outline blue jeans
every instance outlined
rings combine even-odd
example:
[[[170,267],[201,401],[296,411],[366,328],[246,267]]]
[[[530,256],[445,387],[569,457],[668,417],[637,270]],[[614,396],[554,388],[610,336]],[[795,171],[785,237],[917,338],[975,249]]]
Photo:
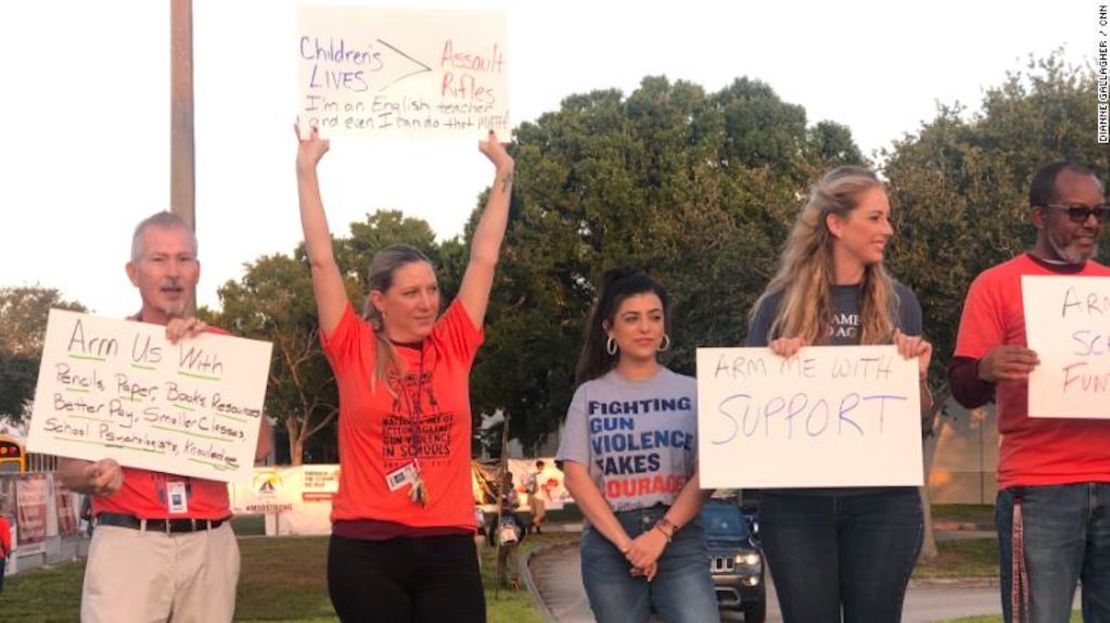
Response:
[[[593,527],[586,527],[581,540],[581,562],[583,579],[591,609],[599,623],[647,623],[650,603],[666,623],[703,623],[720,621],[713,582],[711,577],[706,539],[700,520],[695,519],[678,530],[659,558],[657,575],[650,584],[644,578],[630,576],[630,564],[617,548]],[[647,509],[616,513],[617,518],[629,536],[633,539],[652,528],[656,521],[663,516],[668,508],[658,505]]]
[[[841,621],[850,622],[896,623],[900,620],[906,587],[921,547],[923,535],[923,515],[918,491],[912,488],[898,488],[858,494],[820,495],[763,492],[760,501],[760,526],[762,543],[786,623],[835,623]]]
[[[1022,620],[1037,623],[1065,622],[1069,620],[1077,581],[1082,580],[1082,609],[1084,622],[1110,623],[1110,483],[1081,483],[1079,484],[1020,487],[999,492],[996,505],[996,523],[999,535],[1001,594],[1005,622],[1013,621],[1011,601],[1013,547],[1012,535],[1014,498],[1020,493],[1022,502],[1024,553],[1029,583],[1031,616]]]

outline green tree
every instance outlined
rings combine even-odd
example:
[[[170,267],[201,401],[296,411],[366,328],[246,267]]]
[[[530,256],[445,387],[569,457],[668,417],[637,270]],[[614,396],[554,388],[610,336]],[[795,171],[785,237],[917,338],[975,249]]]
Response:
[[[573,391],[573,368],[583,340],[584,322],[603,271],[627,262],[650,272],[668,286],[672,295],[672,349],[664,356],[671,366],[692,373],[694,349],[699,345],[739,344],[746,330],[746,312],[771,275],[780,245],[811,179],[829,165],[862,160],[846,128],[826,121],[808,129],[803,108],[781,101],[768,85],[744,78],[711,95],[695,84],[649,76],[627,97],[612,89],[567,97],[559,110],[520,127],[512,150],[518,169],[508,233],[487,322],[486,341],[475,366],[472,396],[478,411],[489,413],[501,408],[511,415],[511,435],[530,447],[558,428]]]
[[[66,301],[58,290],[36,286],[0,287],[0,414],[16,420],[22,419],[25,405],[33,398],[50,308],[64,309],[83,312],[87,309],[77,301]]]
[[[243,337],[270,341],[273,347],[264,411],[283,426],[288,436],[291,463],[301,465],[306,442],[335,418],[338,412],[338,402],[334,380],[321,352],[316,330],[317,320],[309,273],[306,264],[285,255],[265,256],[246,266],[245,275],[237,282],[228,282],[217,291],[222,305],[220,314],[208,314],[207,320]]]
[[[948,396],[944,371],[954,347],[964,296],[972,279],[983,270],[1032,248],[1035,232],[1029,220],[1028,187],[1035,169],[1053,160],[1069,159],[1085,163],[1104,176],[1110,169],[1110,152],[1093,140],[1093,121],[1096,117],[1096,75],[1091,71],[1067,65],[1056,55],[1030,62],[1024,71],[1009,73],[1002,85],[986,91],[981,110],[969,116],[959,105],[941,105],[935,119],[923,125],[918,133],[895,143],[885,154],[884,174],[889,180],[897,238],[886,260],[894,273],[914,289],[922,303],[927,334],[935,346],[931,381],[941,398]]]
[[[954,348],[964,297],[972,279],[985,269],[1030,249],[1035,235],[1029,220],[1028,186],[1037,167],[1054,160],[1069,159],[1085,163],[1104,176],[1110,169],[1110,152],[1093,140],[1096,115],[1096,77],[1093,71],[1066,65],[1057,54],[1042,60],[1031,60],[1024,71],[1009,73],[1001,85],[986,91],[980,110],[970,115],[959,105],[940,105],[936,118],[886,151],[884,172],[890,183],[893,217],[898,236],[887,258],[893,273],[913,288],[922,302],[926,335],[935,344],[930,380],[937,398],[927,435],[936,437],[944,423],[943,405],[950,394],[944,372]],[[923,555],[935,556],[936,548],[929,534]],[[932,456],[925,454],[926,474],[932,465]]]

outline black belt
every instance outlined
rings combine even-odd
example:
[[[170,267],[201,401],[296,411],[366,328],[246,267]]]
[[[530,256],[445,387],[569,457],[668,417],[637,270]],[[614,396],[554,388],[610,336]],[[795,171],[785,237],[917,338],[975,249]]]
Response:
[[[151,519],[145,520],[145,531],[151,531],[169,533],[186,533],[217,528],[227,520],[211,520],[184,518],[177,519]],[[96,525],[114,526],[140,530],[144,529],[143,520],[131,515],[111,513],[100,513],[96,519]]]

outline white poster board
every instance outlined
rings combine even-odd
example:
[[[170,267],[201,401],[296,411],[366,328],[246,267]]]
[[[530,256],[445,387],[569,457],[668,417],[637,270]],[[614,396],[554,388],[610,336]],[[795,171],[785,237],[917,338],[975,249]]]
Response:
[[[316,126],[325,137],[337,134],[368,136],[481,137],[491,128],[508,141],[509,120],[507,35],[504,12],[463,10],[422,10],[349,6],[303,5],[298,8],[297,50],[298,68],[298,117],[303,131]]]
[[[1028,385],[1028,411],[1030,417],[1110,419],[1110,296],[1110,277],[1052,276],[1027,276],[1022,276],[1022,295],[1028,347],[1037,353],[1040,363],[1030,375]]]
[[[804,348],[789,361],[775,355],[767,348],[697,348],[698,434],[700,481],[703,488],[767,488],[890,486],[920,486],[923,482],[920,400],[917,361],[902,358],[893,346],[829,346]]]
[[[208,333],[169,344],[163,326],[54,309],[50,312],[27,442],[29,451],[89,460],[111,457],[128,466],[223,481],[251,478],[270,360],[271,343]]]

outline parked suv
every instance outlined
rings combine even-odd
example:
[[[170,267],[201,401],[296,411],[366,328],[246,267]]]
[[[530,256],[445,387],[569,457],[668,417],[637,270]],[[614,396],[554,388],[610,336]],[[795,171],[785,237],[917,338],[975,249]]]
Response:
[[[710,569],[714,582],[719,608],[729,610],[743,610],[745,623],[762,623],[766,615],[765,575],[762,552],[755,537],[757,526],[754,514],[744,511],[736,499],[714,499],[707,500],[702,512],[701,519],[707,536]]]

